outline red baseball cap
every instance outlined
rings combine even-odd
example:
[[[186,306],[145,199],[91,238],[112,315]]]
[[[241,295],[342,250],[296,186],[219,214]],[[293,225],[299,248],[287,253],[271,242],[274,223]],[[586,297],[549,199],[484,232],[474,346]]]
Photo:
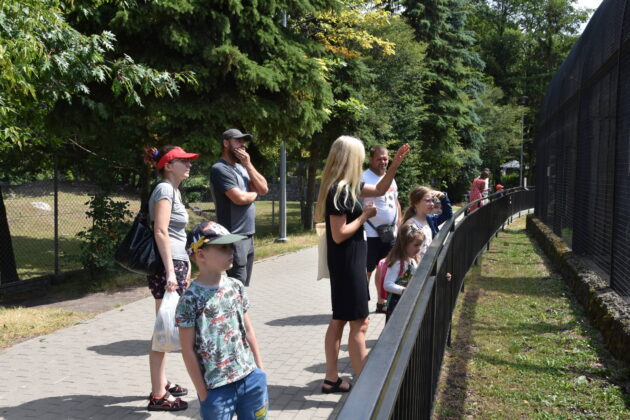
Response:
[[[500,184],[497,184],[496,187],[496,189],[501,189],[505,188]]]
[[[166,163],[170,162],[174,159],[184,159],[195,160],[199,158],[199,154],[185,152],[181,147],[175,147],[161,157],[157,164],[157,169],[163,169]]]

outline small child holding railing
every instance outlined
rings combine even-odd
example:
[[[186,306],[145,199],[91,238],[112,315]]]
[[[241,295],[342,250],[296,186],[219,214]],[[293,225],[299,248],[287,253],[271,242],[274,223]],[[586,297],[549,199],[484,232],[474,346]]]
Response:
[[[386,272],[384,276],[384,288],[388,293],[387,303],[386,322],[389,320],[400,298],[406,289],[419,263],[419,253],[425,239],[425,235],[422,230],[415,225],[410,223],[401,226],[394,245],[385,259],[385,264]]]

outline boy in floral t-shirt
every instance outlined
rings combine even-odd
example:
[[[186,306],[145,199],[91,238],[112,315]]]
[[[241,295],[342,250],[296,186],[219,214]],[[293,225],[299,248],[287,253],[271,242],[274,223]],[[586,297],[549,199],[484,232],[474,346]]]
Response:
[[[205,420],[230,420],[235,412],[239,420],[253,420],[266,419],[268,402],[266,378],[253,328],[247,312],[249,305],[246,289],[239,280],[229,277],[223,272],[232,266],[234,252],[233,243],[246,238],[241,235],[232,234],[223,226],[214,222],[204,222],[194,228],[188,235],[186,246],[192,260],[199,268],[198,276],[182,296],[176,309],[176,324],[179,328],[182,356],[199,398],[201,417]]]

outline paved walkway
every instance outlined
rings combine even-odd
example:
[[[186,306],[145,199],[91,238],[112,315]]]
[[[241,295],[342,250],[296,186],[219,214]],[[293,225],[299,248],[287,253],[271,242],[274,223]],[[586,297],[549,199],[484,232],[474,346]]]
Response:
[[[9,420],[36,419],[132,419],[199,418],[196,396],[179,353],[169,355],[167,370],[168,377],[193,391],[184,399],[191,405],[188,410],[176,413],[151,413],[146,411],[147,397],[150,391],[147,350],[152,330],[154,303],[150,297],[101,314],[76,326],[20,343],[0,353],[0,418]],[[340,406],[341,395],[324,395],[319,392],[324,373],[323,337],[330,317],[329,285],[327,280],[316,281],[316,247],[255,263],[252,285],[249,289],[251,305],[250,312],[268,375],[271,419],[333,419]],[[368,348],[374,345],[384,324],[384,315],[372,315],[368,336]],[[343,343],[338,366],[343,377],[350,377],[351,371],[347,349]],[[342,342],[347,343],[347,331]]]

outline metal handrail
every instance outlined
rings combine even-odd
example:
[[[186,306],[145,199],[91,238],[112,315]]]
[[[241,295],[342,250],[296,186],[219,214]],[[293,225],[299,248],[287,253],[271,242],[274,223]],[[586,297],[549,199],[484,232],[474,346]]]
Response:
[[[362,372],[339,413],[337,419],[388,419],[392,418],[429,419],[431,415],[445,348],[450,335],[451,317],[466,273],[487,246],[490,240],[514,214],[533,207],[534,199],[533,188],[518,187],[488,196],[490,203],[471,212],[470,208],[485,198],[474,201],[457,211],[452,218],[445,222],[429,247],[406,291],[403,295],[374,348],[370,352]],[[445,279],[445,272],[453,273],[453,278],[450,282]],[[457,258],[452,258],[457,250]]]

